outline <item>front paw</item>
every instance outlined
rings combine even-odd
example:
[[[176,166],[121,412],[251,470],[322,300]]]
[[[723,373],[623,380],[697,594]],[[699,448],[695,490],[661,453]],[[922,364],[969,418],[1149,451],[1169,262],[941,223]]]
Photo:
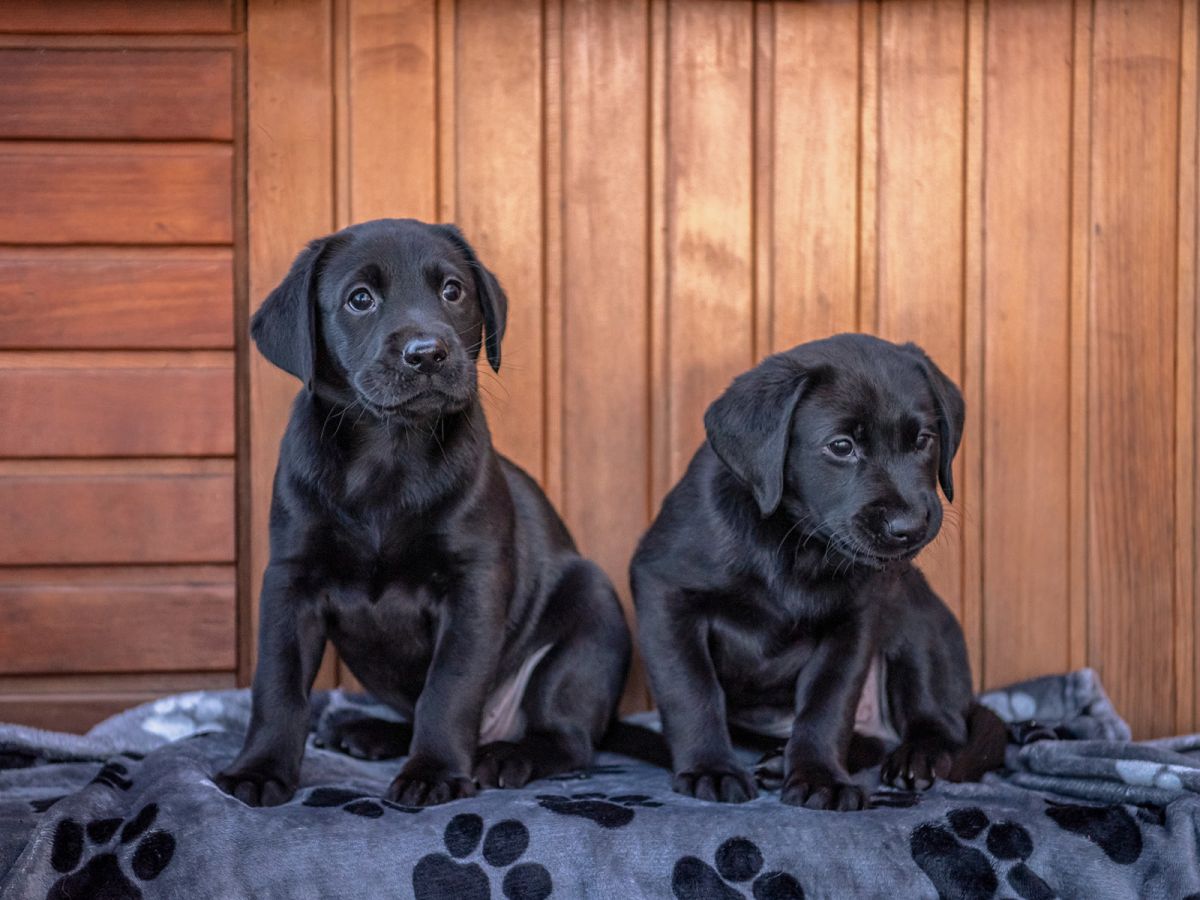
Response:
[[[865,808],[866,794],[861,788],[849,781],[848,776],[836,774],[824,766],[801,766],[793,769],[784,780],[781,792],[781,801],[786,804],[820,810],[855,811]]]
[[[930,787],[937,778],[945,779],[950,773],[953,761],[951,744],[939,737],[924,737],[904,740],[886,759],[881,770],[881,781],[893,787],[914,790],[924,790]]]
[[[441,763],[413,758],[408,761],[386,791],[385,798],[407,806],[422,806],[439,804],[476,795],[476,785],[467,775],[452,771],[448,766]]]
[[[729,803],[741,803],[752,799],[758,795],[752,776],[734,761],[712,765],[696,765],[675,773],[672,780],[672,787],[676,792],[705,801]]]
[[[214,782],[221,790],[252,807],[267,807],[280,805],[290,800],[294,794],[297,786],[297,779],[287,777],[267,768],[247,768],[238,767],[220,773],[213,778]]]
[[[535,766],[526,748],[518,743],[503,741],[494,741],[480,747],[477,753],[473,774],[475,782],[482,788],[519,788],[525,786],[532,778]]]

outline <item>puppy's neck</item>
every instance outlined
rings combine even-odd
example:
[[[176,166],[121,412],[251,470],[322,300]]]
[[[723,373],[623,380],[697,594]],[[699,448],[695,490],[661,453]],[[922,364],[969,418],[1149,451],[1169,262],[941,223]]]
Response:
[[[490,433],[481,407],[477,401],[462,410],[422,421],[377,417],[359,407],[333,404],[311,395],[308,434],[318,457],[325,462],[323,483],[340,485],[336,493],[339,503],[354,506],[373,496],[386,496],[412,508],[424,508],[456,492],[491,449]]]

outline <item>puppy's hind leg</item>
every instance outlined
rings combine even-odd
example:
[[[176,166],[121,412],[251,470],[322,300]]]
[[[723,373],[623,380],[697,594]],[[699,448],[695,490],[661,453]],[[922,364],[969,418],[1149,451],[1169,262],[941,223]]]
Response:
[[[348,721],[334,725],[328,733],[315,740],[316,745],[339,751],[355,758],[369,760],[379,760],[400,757],[408,754],[413,734],[412,723],[371,718]]]
[[[473,777],[481,787],[520,787],[533,780],[581,768],[590,762],[595,744],[601,738],[615,713],[625,681],[630,657],[630,637],[615,593],[606,576],[594,564],[580,559],[565,572],[546,606],[544,617],[562,624],[549,630],[562,635],[537,665],[520,705],[525,721],[524,733],[514,740],[497,740],[481,745],[476,754]]]
[[[886,758],[881,769],[881,781],[898,788],[925,790],[939,778],[949,778],[957,756],[968,741],[965,714],[971,702],[969,673],[957,664],[953,654],[931,652],[924,658],[901,658],[887,662],[888,696],[901,742]]]

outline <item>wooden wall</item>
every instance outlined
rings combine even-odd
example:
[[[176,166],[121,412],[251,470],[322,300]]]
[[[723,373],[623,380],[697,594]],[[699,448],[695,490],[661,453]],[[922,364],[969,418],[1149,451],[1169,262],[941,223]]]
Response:
[[[17,0],[0,18],[0,718],[80,727],[116,708],[163,691],[247,682],[253,667],[254,599],[266,556],[266,513],[279,435],[297,385],[247,347],[244,321],[307,239],[353,221],[387,215],[458,221],[509,290],[513,310],[502,373],[484,379],[496,442],[543,482],[581,544],[623,588],[631,547],[701,439],[701,411],[732,377],[769,352],[836,331],[858,329],[921,342],[965,390],[970,418],[956,478],[960,494],[943,536],[921,562],[963,623],[981,685],[1093,664],[1141,736],[1200,727],[1196,645],[1197,479],[1197,0],[953,0],[778,3],[746,0],[275,0],[180,0],[171,4]],[[321,683],[343,677],[330,659]],[[637,676],[628,702],[646,700]]]
[[[236,363],[244,312],[237,301],[238,240],[244,245],[242,140],[244,56],[241,16],[228,0],[194,0],[173,5],[70,1],[6,3],[0,14],[0,719],[75,730],[152,696],[192,688],[234,686],[237,667],[235,464],[238,453]]]
[[[956,475],[962,500],[922,564],[964,625],[981,685],[1092,664],[1142,736],[1192,728],[1196,722],[1196,283],[1197,5],[1195,0],[869,2],[315,0],[249,6],[251,298],[258,302],[306,238],[357,220],[389,215],[458,221],[509,290],[513,313],[499,381],[485,380],[496,442],[543,482],[582,545],[623,585],[633,543],[701,440],[701,411],[732,377],[771,351],[837,331],[860,329],[921,342],[966,392],[970,420]],[[252,358],[255,545],[263,528],[274,445],[295,383]]]

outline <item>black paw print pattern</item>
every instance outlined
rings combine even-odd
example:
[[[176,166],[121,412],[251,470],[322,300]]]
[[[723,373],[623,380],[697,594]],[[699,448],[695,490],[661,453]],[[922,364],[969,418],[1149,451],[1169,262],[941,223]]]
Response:
[[[697,857],[685,855],[676,862],[672,875],[672,893],[679,900],[745,900],[746,895],[730,885],[748,882],[753,897],[757,900],[803,900],[805,895],[801,885],[791,874],[779,871],[769,871],[760,875],[764,862],[761,851],[756,844],[744,837],[733,837],[721,844],[714,855],[715,868]]]
[[[914,860],[933,884],[942,898],[960,898],[964,900],[984,900],[995,896],[999,888],[998,869],[1008,868],[1005,879],[1013,890],[1025,900],[1049,900],[1057,895],[1051,887],[1026,864],[1034,849],[1031,836],[1023,826],[1012,822],[992,822],[980,808],[962,807],[947,813],[946,822],[927,822],[913,831],[909,842]]]
[[[595,776],[615,774],[622,774],[626,772],[626,768],[616,764],[598,764],[585,769],[573,771],[547,777],[545,780],[554,781],[577,781],[588,780]]]
[[[492,878],[478,862],[462,862],[479,848],[482,839],[482,859],[493,870],[504,870],[501,881],[502,895],[509,900],[543,900],[553,892],[550,873],[539,863],[518,861],[528,849],[530,837],[526,826],[517,820],[506,820],[496,823],[484,833],[484,820],[476,814],[460,814],[449,820],[442,838],[449,855],[439,853],[426,855],[417,862],[412,874],[413,890],[416,900],[489,900],[492,896]]]
[[[119,762],[111,761],[104,765],[90,783],[104,785],[115,790],[128,791],[132,786],[132,781],[127,778],[128,770],[126,766]]]
[[[329,787],[317,787],[302,801],[302,805],[317,808],[339,807],[345,812],[362,817],[375,819],[384,816],[385,808],[413,815],[422,812],[424,808],[407,806],[349,789]]]
[[[50,888],[46,900],[67,900],[71,898],[103,898],[107,900],[140,900],[143,895],[139,884],[154,880],[165,870],[174,856],[176,843],[172,834],[162,830],[149,831],[157,816],[158,808],[154,803],[146,805],[133,819],[110,818],[94,820],[84,825],[70,818],[61,820],[56,827],[51,849],[51,864],[54,870],[64,874]],[[83,863],[88,844],[104,849]],[[132,880],[122,865],[122,855],[132,875]]]
[[[923,795],[920,791],[902,789],[882,788],[869,796],[867,802],[867,807],[872,809],[877,808],[911,808],[919,803]]]
[[[663,803],[649,799],[648,795],[635,794],[610,796],[603,793],[588,792],[568,796],[543,794],[536,797],[541,807],[556,813],[588,819],[604,828],[612,829],[626,826],[633,820],[636,808],[660,808]]]
[[[1099,807],[1059,803],[1047,800],[1046,814],[1062,829],[1086,838],[1098,846],[1111,861],[1123,865],[1130,865],[1140,857],[1143,847],[1142,834],[1136,820],[1124,807],[1118,805]]]

